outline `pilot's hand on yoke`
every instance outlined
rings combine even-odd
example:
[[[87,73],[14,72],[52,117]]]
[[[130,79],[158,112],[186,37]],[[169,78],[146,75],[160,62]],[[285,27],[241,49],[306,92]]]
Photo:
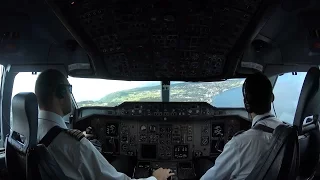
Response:
[[[174,174],[173,172],[172,174],[170,169],[166,169],[160,168],[158,169],[153,172],[153,176],[158,180],[166,180],[170,177],[174,175]]]

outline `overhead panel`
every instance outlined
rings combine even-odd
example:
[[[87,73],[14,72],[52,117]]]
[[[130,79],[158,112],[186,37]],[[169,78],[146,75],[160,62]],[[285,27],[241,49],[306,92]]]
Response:
[[[157,80],[172,79],[176,80],[214,78],[223,76],[225,67],[227,61],[234,61],[227,58],[237,41],[253,18],[262,3],[262,0],[204,0],[200,1],[162,0],[134,1],[130,0],[115,0],[111,1],[103,0],[73,0],[69,1],[53,0],[49,2],[55,5],[76,31],[78,30],[84,39],[90,39],[90,42],[101,55],[106,69],[108,78],[113,79],[148,80]]]

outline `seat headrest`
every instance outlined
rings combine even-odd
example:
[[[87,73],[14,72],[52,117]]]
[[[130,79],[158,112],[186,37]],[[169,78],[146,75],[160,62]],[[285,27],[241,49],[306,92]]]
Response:
[[[319,68],[315,67],[311,68],[310,68],[306,75],[300,94],[300,95],[296,111],[294,121],[294,125],[298,127],[299,132],[302,132],[302,128],[304,120],[306,117],[314,115],[318,115],[320,111],[319,106],[320,108],[320,86],[319,88],[320,82],[319,84],[320,78],[320,72]]]
[[[29,145],[36,145],[37,143],[38,118],[38,106],[37,99],[35,94],[30,92],[25,92],[27,93],[20,93],[14,96],[14,97],[12,101],[12,109],[13,125],[12,130],[25,137],[25,142]]]

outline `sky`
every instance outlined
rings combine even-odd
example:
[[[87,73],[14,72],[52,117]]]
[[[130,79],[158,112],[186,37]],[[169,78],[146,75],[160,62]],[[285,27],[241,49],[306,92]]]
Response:
[[[69,77],[68,80],[72,84],[73,88],[73,94],[77,102],[88,100],[98,100],[106,95],[117,91],[135,88],[138,87],[160,85],[160,82],[152,81],[125,81],[111,80],[87,78],[79,78]],[[30,72],[20,72],[15,78],[13,89],[13,96],[20,92],[34,92],[35,83],[39,73],[36,75],[34,75]]]

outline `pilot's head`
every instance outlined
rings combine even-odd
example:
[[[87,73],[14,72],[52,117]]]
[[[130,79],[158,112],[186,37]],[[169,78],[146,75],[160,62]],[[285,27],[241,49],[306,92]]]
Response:
[[[272,91],[273,89],[271,83],[267,77],[264,74],[260,73],[254,73],[256,74],[249,75],[246,79],[243,85],[243,89],[244,103],[245,107],[248,112],[249,113],[253,113],[257,115],[259,115],[267,113],[271,110],[271,104],[274,100],[274,96]]]
[[[62,116],[64,116],[71,112],[71,99],[72,87],[69,83],[67,79],[60,71],[52,69],[49,69],[44,71],[38,76],[35,87],[35,93],[37,97],[40,110],[44,110],[54,112]]]

